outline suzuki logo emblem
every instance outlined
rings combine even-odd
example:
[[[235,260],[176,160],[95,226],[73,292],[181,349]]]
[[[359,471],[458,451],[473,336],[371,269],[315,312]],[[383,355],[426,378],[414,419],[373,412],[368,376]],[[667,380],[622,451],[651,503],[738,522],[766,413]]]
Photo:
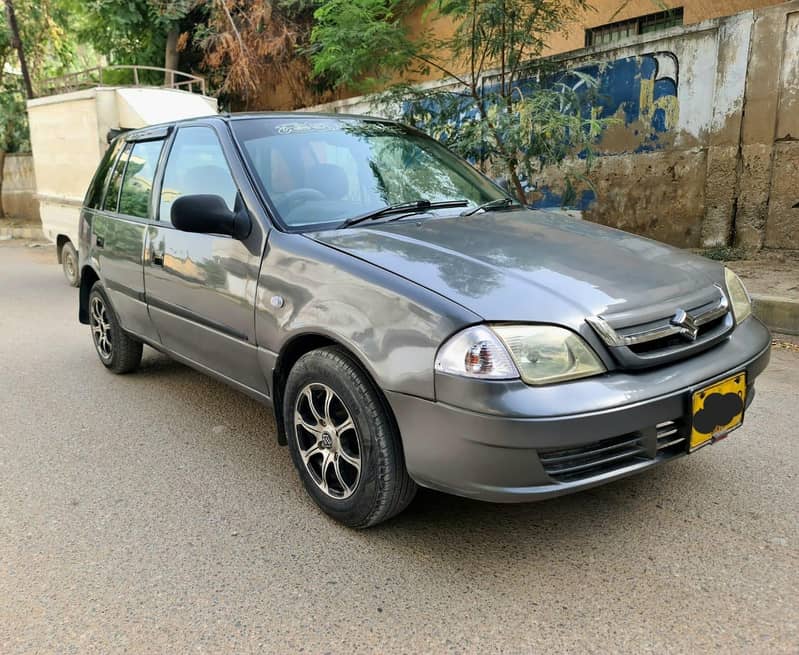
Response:
[[[680,328],[679,333],[693,342],[697,337],[699,328],[693,317],[682,309],[678,309],[670,322],[673,325]]]

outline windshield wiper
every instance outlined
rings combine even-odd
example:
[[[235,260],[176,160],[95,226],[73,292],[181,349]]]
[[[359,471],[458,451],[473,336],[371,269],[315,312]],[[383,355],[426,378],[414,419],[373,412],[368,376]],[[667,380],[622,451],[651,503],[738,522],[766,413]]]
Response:
[[[487,202],[467,211],[462,212],[460,216],[470,216],[481,210],[500,209],[510,208],[516,201],[507,197],[505,198],[500,198]]]
[[[340,224],[337,229],[345,228],[369,220],[373,220],[387,215],[403,213],[411,213],[422,212],[432,209],[459,207],[463,207],[469,204],[467,200],[457,200],[433,202],[426,199],[419,199],[419,200],[391,205],[349,218]]]

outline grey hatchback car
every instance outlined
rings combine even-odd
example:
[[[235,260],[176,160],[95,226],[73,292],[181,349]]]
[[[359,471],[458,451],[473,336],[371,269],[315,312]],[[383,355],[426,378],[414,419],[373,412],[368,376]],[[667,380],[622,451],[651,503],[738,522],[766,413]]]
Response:
[[[368,527],[390,518],[408,505],[419,485],[481,500],[511,502],[544,499],[619,479],[715,443],[740,426],[770,352],[770,333],[751,313],[750,300],[740,280],[724,266],[652,241],[557,213],[530,210],[437,142],[408,127],[382,119],[293,113],[216,116],[137,130],[119,136],[107,151],[86,195],[80,224],[80,322],[88,324],[100,362],[116,374],[137,368],[145,343],[274,407],[280,444],[286,444],[306,490],[326,513],[352,527]]]

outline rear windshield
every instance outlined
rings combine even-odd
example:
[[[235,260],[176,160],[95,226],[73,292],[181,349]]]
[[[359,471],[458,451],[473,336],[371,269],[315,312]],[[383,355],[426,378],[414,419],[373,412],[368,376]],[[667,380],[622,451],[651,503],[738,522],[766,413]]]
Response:
[[[241,119],[231,123],[235,136],[241,145],[248,165],[287,228],[298,230],[320,229],[334,226],[349,218],[390,205],[423,199],[431,201],[466,200],[468,209],[505,196],[504,192],[467,163],[430,138],[397,124],[356,118],[281,118]]]

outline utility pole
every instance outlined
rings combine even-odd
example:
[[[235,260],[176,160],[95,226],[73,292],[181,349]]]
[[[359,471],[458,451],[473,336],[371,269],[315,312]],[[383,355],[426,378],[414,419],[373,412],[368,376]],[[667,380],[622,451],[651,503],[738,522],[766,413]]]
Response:
[[[6,15],[11,36],[11,45],[17,50],[26,93],[28,99],[34,98],[34,94],[29,73],[24,54],[23,45],[20,36],[13,4],[13,0],[5,0],[5,5]]]

